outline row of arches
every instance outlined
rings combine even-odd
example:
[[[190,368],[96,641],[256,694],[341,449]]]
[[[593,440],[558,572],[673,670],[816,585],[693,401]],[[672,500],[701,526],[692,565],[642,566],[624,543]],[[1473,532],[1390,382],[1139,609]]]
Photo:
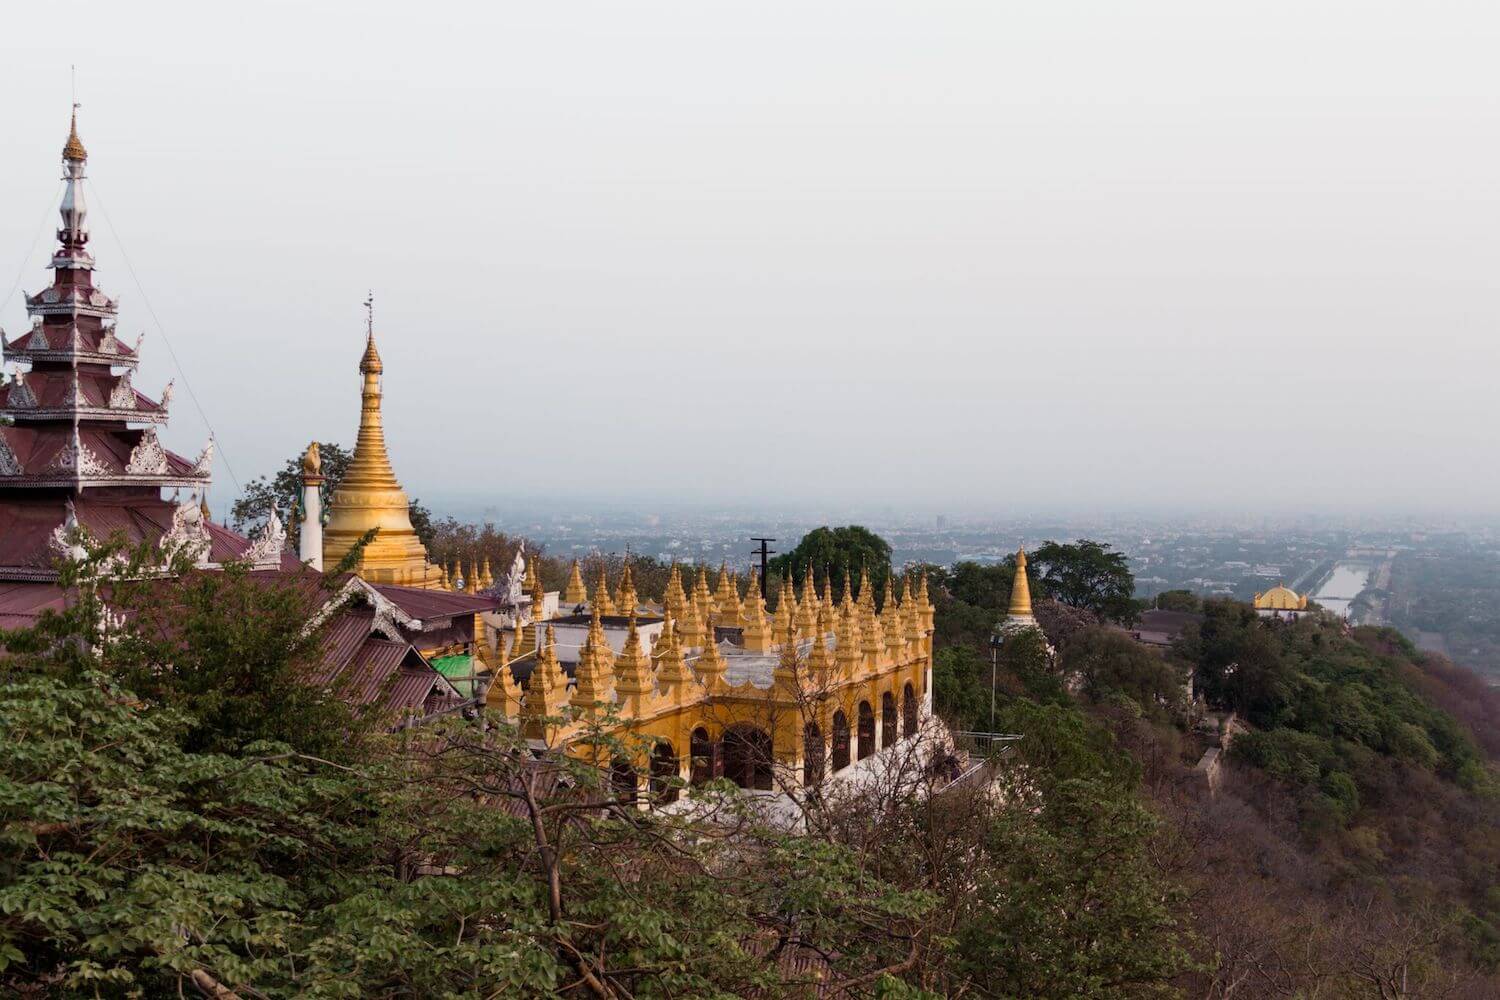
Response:
[[[803,784],[810,786],[819,783],[831,769],[836,774],[854,762],[875,755],[878,735],[880,748],[892,747],[899,739],[915,735],[919,725],[919,704],[912,683],[905,684],[899,707],[892,691],[881,696],[881,712],[878,730],[875,712],[869,701],[861,701],[856,710],[856,727],[852,731],[844,709],[836,710],[831,719],[831,747],[817,721],[807,722],[803,730]],[[774,749],[771,734],[753,723],[744,722],[729,726],[716,744],[705,727],[695,727],[690,738],[690,784],[697,785],[719,776],[728,778],[744,789],[771,790],[774,784]],[[670,757],[675,774],[676,761],[669,744],[658,744],[658,752]],[[653,757],[653,776],[657,773]]]

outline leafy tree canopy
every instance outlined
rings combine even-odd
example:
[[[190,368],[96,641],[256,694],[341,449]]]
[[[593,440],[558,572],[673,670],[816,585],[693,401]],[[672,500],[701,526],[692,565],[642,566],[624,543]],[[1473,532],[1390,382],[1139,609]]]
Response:
[[[854,586],[858,585],[861,570],[867,570],[879,601],[889,570],[891,547],[884,539],[864,527],[853,525],[834,528],[820,527],[806,534],[792,550],[770,560],[769,571],[772,576],[791,579],[799,585],[810,565],[817,579],[827,572],[832,580],[835,599],[841,599],[843,578],[847,571]]]
[[[1090,611],[1103,619],[1127,623],[1135,617],[1134,580],[1124,553],[1113,551],[1110,545],[1082,538],[1075,543],[1046,542],[1029,556],[1039,590],[1046,596],[1072,606]]]
[[[294,549],[300,536],[301,504],[302,499],[301,466],[302,454],[298,453],[286,461],[273,477],[261,476],[251,481],[230,509],[231,525],[236,531],[248,532],[263,522],[274,503],[287,528],[288,538]],[[331,498],[347,471],[353,452],[334,442],[318,442],[323,480],[320,493],[324,517],[328,516]],[[412,498],[409,512],[413,527],[424,545],[431,546],[433,539],[432,513],[418,501]]]

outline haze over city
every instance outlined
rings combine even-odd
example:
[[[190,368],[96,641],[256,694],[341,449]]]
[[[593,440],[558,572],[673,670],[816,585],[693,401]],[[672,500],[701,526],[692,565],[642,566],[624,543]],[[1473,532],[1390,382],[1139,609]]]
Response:
[[[408,491],[438,505],[525,496],[597,501],[899,503],[927,509],[1180,508],[1495,512],[1500,477],[1493,452],[1500,205],[1498,14],[1485,6],[1279,3],[1235,10],[1182,4],[763,4],[737,10],[699,4],[261,5],[225,31],[202,5],[92,5],[62,33],[46,5],[10,10],[1,79],[8,94],[7,167],[0,175],[0,242],[25,291],[42,287],[56,214],[55,162],[76,64],[102,278],[124,299],[122,333],[148,330],[142,383],[177,377],[157,318],[221,443],[220,499],[305,447],[307,434],[353,442],[366,290],[374,288],[391,450]],[[184,393],[168,443],[191,451],[207,431]],[[18,290],[0,308],[11,336],[26,328]]]

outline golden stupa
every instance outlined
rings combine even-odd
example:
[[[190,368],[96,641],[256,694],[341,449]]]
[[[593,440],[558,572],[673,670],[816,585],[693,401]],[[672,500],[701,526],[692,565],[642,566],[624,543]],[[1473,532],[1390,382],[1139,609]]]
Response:
[[[370,529],[378,529],[376,536],[364,549],[351,569],[369,582],[435,589],[442,588],[442,570],[428,561],[428,554],[410,522],[409,502],[392,469],[384,440],[381,409],[383,367],[375,343],[372,320],[367,333],[367,345],[359,366],[363,380],[361,416],[355,450],[348,469],[332,497],[323,543],[324,568],[332,570]]]
[[[1016,560],[1016,569],[1008,611],[1008,617],[1013,620],[1032,619],[1033,613],[1029,585],[1026,554],[1023,547],[1018,549]]]

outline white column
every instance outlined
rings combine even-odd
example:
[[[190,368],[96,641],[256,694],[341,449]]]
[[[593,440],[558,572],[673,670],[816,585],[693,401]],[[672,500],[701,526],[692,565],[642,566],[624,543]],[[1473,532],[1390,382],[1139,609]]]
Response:
[[[323,568],[323,542],[321,518],[321,500],[319,483],[304,480],[303,489],[303,517],[300,528],[299,547],[299,558],[302,562],[310,564],[313,569],[322,572]]]

